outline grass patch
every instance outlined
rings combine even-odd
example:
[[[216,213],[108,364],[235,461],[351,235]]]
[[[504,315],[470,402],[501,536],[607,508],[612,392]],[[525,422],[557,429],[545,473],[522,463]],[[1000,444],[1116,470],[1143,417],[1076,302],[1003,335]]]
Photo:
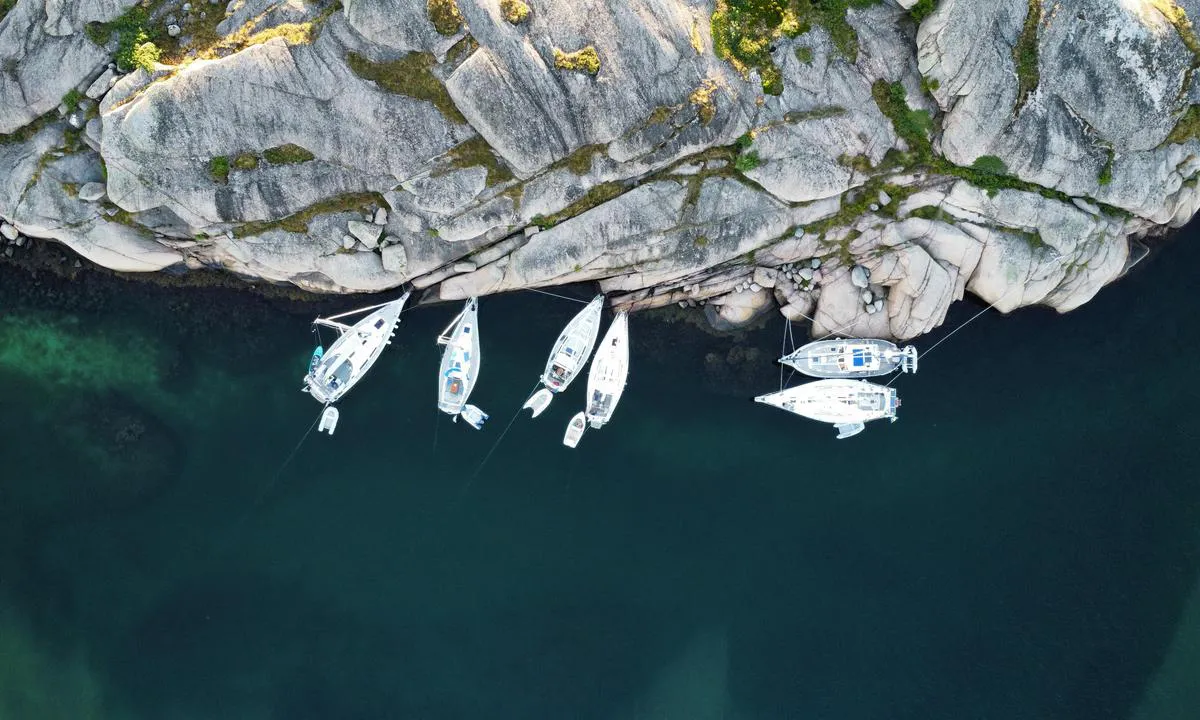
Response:
[[[954,219],[938,206],[927,205],[916,208],[909,213],[909,217],[914,217],[932,221],[939,221],[953,224]]]
[[[120,70],[127,72],[140,68],[150,71],[161,56],[161,51],[153,42],[154,36],[146,9],[140,5],[135,5],[117,18],[107,23],[89,23],[85,28],[85,33],[92,42],[100,46],[107,45],[115,33],[118,39],[118,45],[115,57],[115,62]]]
[[[703,124],[708,125],[716,115],[715,93],[718,87],[717,82],[707,77],[689,96],[689,102],[697,108],[697,113]]]
[[[530,220],[544,230],[583,213],[621,195],[626,191],[626,187],[618,182],[607,182],[596,186],[587,191],[583,196],[560,211],[549,216],[538,215]]]
[[[705,247],[709,244],[709,240],[707,236],[703,235],[700,235],[693,239],[693,245],[697,248],[701,249]]]
[[[500,10],[505,20],[511,24],[516,25],[521,23],[528,19],[530,12],[529,6],[521,0],[500,0]]]
[[[310,151],[300,146],[291,143],[267,149],[263,153],[263,158],[268,162],[275,165],[296,164],[307,162],[312,160],[316,157]]]
[[[592,160],[596,151],[596,147],[592,145],[588,145],[580,148],[565,158],[562,165],[576,175],[584,175],[590,172],[592,167]]]
[[[366,193],[351,193],[335,196],[314,204],[290,216],[274,221],[264,221],[245,223],[233,231],[235,237],[243,237],[260,234],[273,229],[281,229],[295,233],[307,233],[309,228],[308,222],[320,215],[344,212],[362,212],[373,206],[383,207],[387,205],[380,194],[372,192]]]
[[[935,11],[936,9],[937,0],[919,0],[909,11],[911,16],[918,24]]]
[[[1013,50],[1013,57],[1018,77],[1018,91],[1014,109],[1014,116],[1020,112],[1029,96],[1037,87],[1040,80],[1038,38],[1038,30],[1043,14],[1042,0],[1028,0],[1028,11],[1022,31]]]
[[[891,121],[895,131],[909,146],[912,151],[920,158],[928,158],[932,151],[929,134],[933,129],[933,122],[928,110],[912,110],[907,103],[907,93],[900,82],[888,83],[883,80],[877,80],[872,87],[872,94],[877,105],[883,114]]]
[[[554,62],[556,68],[570,71],[583,72],[595,76],[600,68],[600,61],[597,51],[590,45],[579,50],[571,52],[566,52],[554,47]]]
[[[0,21],[15,7],[17,0],[0,0]]]
[[[247,171],[256,169],[258,165],[258,157],[252,153],[241,153],[234,158],[233,163],[233,167],[239,170]]]
[[[413,52],[398,60],[378,63],[352,52],[347,55],[348,66],[359,77],[374,82],[383,90],[432,103],[448,120],[460,124],[467,124],[466,119],[454,104],[444,85],[431,71],[436,63],[434,56],[427,52]]]
[[[782,77],[771,56],[776,41],[784,37],[796,37],[817,25],[826,29],[838,51],[852,62],[858,58],[858,36],[846,18],[847,9],[876,5],[878,0],[718,0],[710,22],[715,54],[728,61],[745,77],[753,67],[759,71],[764,93],[776,95],[782,93]]]
[[[437,32],[446,36],[451,36],[457,33],[463,24],[463,18],[455,0],[427,0],[427,15]]]
[[[1115,157],[1115,152],[1110,146],[1106,150],[1106,160],[1099,173],[1097,179],[1100,186],[1107,186],[1111,184],[1112,180],[1112,168]]]
[[[1165,140],[1163,144],[1181,144],[1191,140],[1200,138],[1200,105],[1191,105],[1185,112]]]
[[[734,163],[734,167],[738,172],[745,173],[753,170],[758,167],[762,163],[756,150],[748,150],[737,157]]]
[[[993,155],[984,155],[977,158],[972,164],[971,168],[993,175],[1006,175],[1008,170],[1006,165],[1001,158]]]
[[[476,50],[478,49],[479,44],[472,35],[468,34],[453,45],[447,52],[445,64],[451,67],[456,67]]]
[[[459,169],[478,166],[487,169],[486,183],[488,187],[512,180],[514,177],[509,169],[498,160],[489,144],[479,135],[454,147],[447,153],[452,167]]]
[[[211,159],[209,163],[209,173],[214,182],[226,185],[230,171],[230,162],[228,157],[224,156],[218,156]]]
[[[799,46],[795,48],[795,55],[798,61],[805,64],[812,64],[814,57],[813,51],[810,47],[804,46]]]
[[[76,89],[71,89],[62,99],[62,104],[65,106],[68,113],[73,112],[79,108],[80,102],[84,99],[84,95]]]

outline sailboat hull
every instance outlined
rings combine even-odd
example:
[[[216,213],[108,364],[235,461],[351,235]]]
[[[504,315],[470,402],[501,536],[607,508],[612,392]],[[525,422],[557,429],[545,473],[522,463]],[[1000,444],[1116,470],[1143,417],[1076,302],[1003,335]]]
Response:
[[[330,404],[336,402],[358,383],[377,360],[391,338],[409,294],[407,292],[402,298],[379,307],[350,327],[318,319],[319,323],[330,324],[343,329],[341,335],[327,350],[320,354],[314,353],[309,372],[303,377],[304,389],[320,402]]]
[[[610,420],[621,397],[627,380],[629,359],[628,336],[628,314],[623,312],[617,314],[599,346],[589,372],[586,416],[588,424],[593,428],[600,428]]]
[[[480,346],[477,321],[478,302],[476,298],[470,298],[455,321],[439,339],[439,344],[445,345],[438,376],[438,410],[453,416],[459,415],[466,406],[477,379],[480,367]]]
[[[895,372],[917,372],[917,351],[911,346],[900,349],[893,342],[877,339],[832,339],[808,343],[790,354],[781,358],[780,362],[800,372],[813,377],[830,379],[837,378],[862,378],[880,376]]]
[[[549,355],[541,380],[544,387],[553,393],[563,392],[577,376],[586,364],[594,348],[598,336],[604,299],[604,295],[597,295],[585,308],[575,315],[558,337]]]
[[[900,403],[895,389],[870,383],[862,380],[827,379],[808,383],[776,392],[756,397],[755,401],[773,406],[803,417],[833,425],[839,429],[839,437],[848,437],[861,431],[860,425],[873,420],[884,419],[894,420]]]

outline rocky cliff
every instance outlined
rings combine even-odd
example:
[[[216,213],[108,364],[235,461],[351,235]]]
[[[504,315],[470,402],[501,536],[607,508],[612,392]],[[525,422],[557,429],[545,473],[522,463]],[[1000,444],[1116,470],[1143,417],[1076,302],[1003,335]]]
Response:
[[[210,267],[323,292],[378,291],[409,283],[442,299],[595,280],[619,307],[704,306],[714,324],[735,326],[776,305],[789,318],[815,317],[814,330],[908,339],[940,325],[950,304],[970,292],[1005,311],[1033,303],[1070,311],[1123,272],[1133,239],[1185,223],[1200,205],[1200,89],[1193,81],[1200,45],[1189,18],[1200,14],[1198,0],[395,0],[5,0],[0,35],[0,211],[5,242],[21,243],[21,235],[62,241],[96,263],[127,272]]]

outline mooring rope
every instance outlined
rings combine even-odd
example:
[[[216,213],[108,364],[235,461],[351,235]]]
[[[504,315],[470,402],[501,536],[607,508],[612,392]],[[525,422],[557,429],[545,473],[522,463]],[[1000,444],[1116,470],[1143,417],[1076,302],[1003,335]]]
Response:
[[[550,296],[587,305],[590,301],[575,298],[542,290],[537,288],[529,287],[521,289]]]

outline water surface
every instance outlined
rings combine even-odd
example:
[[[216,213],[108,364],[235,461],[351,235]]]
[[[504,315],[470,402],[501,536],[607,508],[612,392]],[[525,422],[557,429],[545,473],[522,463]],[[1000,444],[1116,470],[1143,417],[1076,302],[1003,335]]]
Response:
[[[587,433],[576,452],[559,444],[566,422],[582,403],[582,382],[537,419],[511,418],[533,386],[555,335],[580,305],[529,293],[483,299],[480,310],[484,363],[473,400],[493,416],[483,432],[452,424],[435,412],[436,336],[457,310],[448,306],[413,309],[371,376],[345,398],[336,437],[309,436],[281,469],[321,408],[297,389],[312,346],[311,313],[350,309],[352,300],[330,299],[317,308],[227,290],[161,287],[88,274],[69,282],[0,267],[0,459],[0,718],[224,718],[727,718],[1177,718],[1194,717],[1200,647],[1200,396],[1190,379],[1200,341],[1194,293],[1200,238],[1185,237],[1163,249],[1087,306],[1065,317],[1040,309],[982,316],[922,360],[920,374],[900,378],[901,420],[837,442],[833,430],[750,402],[751,395],[777,388],[781,320],[744,335],[713,337],[684,319],[633,316],[630,384],[610,427]],[[979,309],[962,303],[946,325],[957,328]]]

